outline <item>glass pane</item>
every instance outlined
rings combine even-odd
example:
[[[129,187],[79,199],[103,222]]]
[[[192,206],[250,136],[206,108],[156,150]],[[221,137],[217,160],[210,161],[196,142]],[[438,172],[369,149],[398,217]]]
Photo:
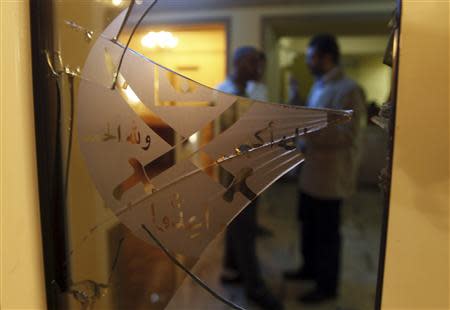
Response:
[[[305,262],[298,245],[298,228],[305,247],[306,227],[324,228],[327,224],[310,216],[297,221],[296,207],[315,195],[297,195],[297,168],[309,155],[311,164],[320,156],[323,167],[307,166],[302,173],[327,170],[349,177],[341,181],[354,179],[356,162],[363,157],[358,184],[365,184],[352,197],[326,196],[327,188],[323,186],[318,200],[335,203],[342,218],[341,233],[350,244],[342,247],[343,257],[341,281],[343,299],[334,299],[338,306],[366,308],[373,303],[381,218],[381,192],[374,186],[385,155],[386,134],[372,125],[363,133],[366,106],[350,105],[353,98],[342,96],[341,101],[334,100],[354,82],[336,87],[331,98],[321,97],[318,105],[302,106],[313,100],[311,86],[320,87],[323,81],[312,80],[303,59],[313,33],[305,31],[301,2],[291,5],[299,21],[280,16],[265,20],[266,14],[282,9],[278,3],[271,3],[275,8],[255,4],[253,14],[241,3],[224,8],[227,4],[201,4],[214,14],[190,11],[177,2],[148,0],[75,2],[62,0],[54,2],[56,51],[48,51],[48,60],[56,74],[61,92],[61,122],[63,130],[62,147],[67,188],[66,194],[68,266],[70,270],[69,289],[61,292],[61,307],[69,309],[87,308],[110,309],[181,309],[226,307],[251,307],[249,299],[264,307],[283,299],[288,308],[296,308],[295,294],[303,290],[288,281],[299,274],[282,277],[282,270]],[[311,22],[311,30],[341,28],[342,66],[351,78],[361,83],[370,100],[382,100],[389,95],[389,72],[381,66],[382,45],[387,42],[387,33],[373,26],[385,25],[387,9],[375,23],[365,25],[367,33],[352,32],[346,21],[336,17],[323,25],[320,19]],[[248,89],[226,93],[218,84],[227,77],[232,80],[239,62],[229,54],[238,45],[232,38],[256,35],[244,26],[246,13],[250,15],[248,22],[261,19],[257,33],[264,40],[262,49],[244,49],[259,75],[244,82],[264,87],[264,97],[252,96]],[[230,261],[239,267],[245,251],[245,241],[254,247],[257,228],[274,238],[258,240],[263,268],[256,264],[246,271],[238,268],[239,276],[230,278],[222,268],[224,247],[241,245]],[[362,148],[361,153],[354,140],[343,148],[348,131]],[[345,160],[334,165],[349,152],[355,152],[352,164]],[[362,301],[348,297],[356,288],[361,290]],[[263,51],[267,68],[256,69]],[[269,231],[255,225],[256,205],[260,224],[270,227]],[[255,290],[248,290],[251,280],[248,274],[255,275]],[[240,282],[246,289],[229,287],[230,282]],[[308,184],[323,184],[311,177]],[[187,17],[181,17],[181,7],[187,10]],[[324,212],[321,217],[340,217]],[[324,247],[323,239],[313,242]],[[290,99],[295,90],[298,101]],[[332,246],[340,248],[338,239]],[[52,285],[63,286],[53,280]]]

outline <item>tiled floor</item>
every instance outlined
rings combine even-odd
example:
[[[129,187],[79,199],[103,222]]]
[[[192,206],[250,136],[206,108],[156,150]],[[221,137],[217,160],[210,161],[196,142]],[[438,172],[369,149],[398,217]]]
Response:
[[[296,182],[279,181],[267,190],[262,197],[259,207],[259,221],[261,225],[268,228],[274,232],[274,237],[259,238],[257,246],[260,260],[266,281],[272,292],[282,300],[286,309],[303,309],[320,310],[324,309],[357,310],[373,309],[374,305],[377,277],[379,245],[381,234],[383,200],[381,194],[377,188],[369,187],[362,187],[354,197],[346,202],[343,209],[343,221],[341,229],[344,240],[343,246],[342,269],[339,298],[335,301],[321,304],[313,307],[300,304],[296,301],[296,297],[310,288],[311,284],[304,282],[297,283],[283,281],[281,274],[283,270],[293,268],[299,265],[301,259],[299,255],[298,244],[298,223],[296,219]],[[230,300],[247,309],[259,309],[247,302],[242,287],[224,287],[218,282],[221,271],[223,250],[223,235],[209,246],[194,270],[208,285]],[[216,300],[188,278],[178,291],[167,309],[228,309],[228,307]]]

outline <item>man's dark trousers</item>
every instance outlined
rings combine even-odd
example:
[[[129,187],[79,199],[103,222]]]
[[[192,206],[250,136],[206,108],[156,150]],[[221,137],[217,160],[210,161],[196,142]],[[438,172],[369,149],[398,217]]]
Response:
[[[256,206],[257,202],[253,201],[250,205],[245,208],[232,222],[228,227],[226,231],[224,264],[226,268],[233,269],[238,271],[244,283],[245,288],[247,292],[252,292],[260,289],[263,284],[258,260],[256,254],[256,235],[257,229]]]
[[[301,253],[303,257],[303,269],[312,275],[317,284],[317,289],[326,293],[337,294],[340,265],[341,239],[340,232],[340,211],[342,203],[342,199],[320,199],[307,194],[303,192],[299,192],[299,219],[301,223],[300,232],[300,241]]]

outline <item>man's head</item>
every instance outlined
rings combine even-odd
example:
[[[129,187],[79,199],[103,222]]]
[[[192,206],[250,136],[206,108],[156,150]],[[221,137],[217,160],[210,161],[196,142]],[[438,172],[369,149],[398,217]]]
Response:
[[[329,34],[321,34],[315,36],[311,39],[306,52],[306,63],[312,74],[319,78],[340,64],[340,51],[335,37]]]
[[[256,48],[249,46],[244,46],[236,49],[234,53],[233,60],[233,74],[235,79],[241,81],[258,80],[259,74],[259,63],[260,59],[259,53]]]

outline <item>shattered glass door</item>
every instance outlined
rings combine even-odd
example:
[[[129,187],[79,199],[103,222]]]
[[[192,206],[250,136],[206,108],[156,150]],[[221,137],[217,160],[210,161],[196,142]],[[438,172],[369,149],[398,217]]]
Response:
[[[60,264],[67,267],[67,276],[64,280],[47,279],[50,289],[58,292],[58,307],[65,309],[163,309],[168,306],[189,308],[190,301],[176,297],[177,290],[187,276],[195,281],[212,305],[241,309],[240,305],[218,293],[213,286],[195,275],[204,272],[195,265],[211,245],[235,217],[281,176],[302,163],[304,157],[298,146],[301,137],[331,126],[338,126],[351,118],[351,111],[337,111],[305,108],[258,101],[223,93],[173,71],[132,49],[136,35],[146,23],[151,23],[153,10],[157,4],[155,0],[105,1],[97,0],[79,2],[63,0],[53,2],[54,31],[48,35],[53,37],[55,49],[43,51],[50,71],[49,83],[56,83],[58,90],[60,141],[62,158],[63,210],[66,220],[65,242],[66,258]],[[163,44],[176,44],[171,38]]]

